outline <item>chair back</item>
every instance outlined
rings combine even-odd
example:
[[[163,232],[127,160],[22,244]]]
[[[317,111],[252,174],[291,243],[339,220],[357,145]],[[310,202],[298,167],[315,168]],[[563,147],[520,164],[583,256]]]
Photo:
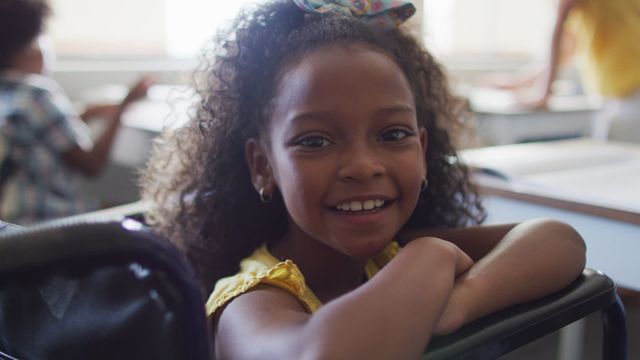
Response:
[[[194,275],[184,258],[174,246],[137,221],[127,219],[122,221],[56,221],[31,227],[0,232],[0,359],[78,359],[209,359],[211,352],[203,299]]]

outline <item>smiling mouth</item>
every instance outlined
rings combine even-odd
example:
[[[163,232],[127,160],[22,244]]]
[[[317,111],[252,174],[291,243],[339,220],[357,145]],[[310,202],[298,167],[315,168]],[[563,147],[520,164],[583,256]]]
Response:
[[[380,199],[369,199],[371,200],[359,201],[351,201],[339,204],[332,209],[343,213],[350,214],[366,214],[375,212],[379,211],[387,206],[391,201]]]

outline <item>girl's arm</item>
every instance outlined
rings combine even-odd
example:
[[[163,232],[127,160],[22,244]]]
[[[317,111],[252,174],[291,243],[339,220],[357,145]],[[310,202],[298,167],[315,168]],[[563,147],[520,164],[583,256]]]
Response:
[[[458,277],[444,313],[436,329],[437,334],[448,333],[467,323],[500,309],[547,295],[565,287],[578,277],[584,268],[586,248],[580,235],[570,226],[554,220],[532,220],[516,225],[501,225],[477,227],[455,230],[423,231],[424,235],[437,236],[453,242],[477,261],[468,272]]]
[[[456,274],[466,271],[472,262],[464,253],[450,243],[434,238],[423,238],[413,241],[400,251],[397,256],[372,279],[356,289],[326,304],[313,315],[309,315],[293,297],[282,290],[267,286],[262,286],[235,299],[227,305],[218,320],[214,335],[217,358],[267,359],[298,358],[348,359],[355,358],[379,359],[416,358],[423,352],[449,298]]]

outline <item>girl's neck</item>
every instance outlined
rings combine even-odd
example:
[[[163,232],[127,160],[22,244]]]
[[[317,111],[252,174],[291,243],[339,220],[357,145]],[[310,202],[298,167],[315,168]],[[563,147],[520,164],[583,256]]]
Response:
[[[355,288],[361,284],[365,275],[364,269],[366,261],[358,261],[336,250],[313,238],[294,225],[290,229],[281,241],[276,244],[270,249],[273,255],[281,260],[290,259],[297,265],[304,276],[307,286],[311,289],[321,302],[325,303]]]

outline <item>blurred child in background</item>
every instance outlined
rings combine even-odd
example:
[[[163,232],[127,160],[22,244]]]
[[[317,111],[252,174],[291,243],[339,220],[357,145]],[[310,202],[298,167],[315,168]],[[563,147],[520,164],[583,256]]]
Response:
[[[50,13],[50,8],[44,0],[3,0],[0,4],[0,144],[0,218],[6,221],[24,225],[48,219],[76,214],[96,209],[98,205],[95,200],[87,198],[80,190],[81,175],[97,175],[107,163],[110,150],[119,127],[122,114],[129,104],[145,96],[151,81],[147,77],[139,81],[120,104],[88,108],[82,115],[78,115],[58,84],[46,75],[53,56],[43,35],[45,22]],[[82,120],[101,116],[107,122],[104,132],[94,141],[90,138],[88,128]]]

